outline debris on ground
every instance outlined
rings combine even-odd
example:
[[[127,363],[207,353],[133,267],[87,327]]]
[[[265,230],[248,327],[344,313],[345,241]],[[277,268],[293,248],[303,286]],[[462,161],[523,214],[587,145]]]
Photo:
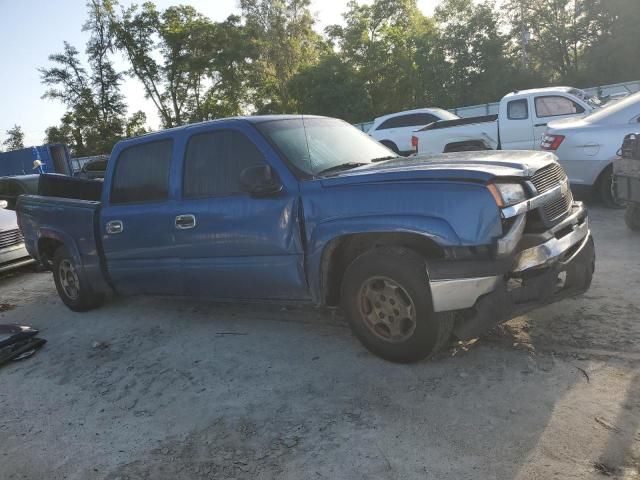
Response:
[[[16,305],[11,304],[7,303],[0,303],[0,312],[4,312],[12,310],[16,308]]]
[[[110,343],[105,341],[96,341],[92,342],[92,348],[94,349],[98,349],[102,350],[106,349],[110,347]]]
[[[40,332],[29,326],[10,324],[5,325],[0,325],[0,366],[1,366],[11,361],[15,361],[25,359],[31,356],[41,347],[46,343],[46,340],[34,337]]]
[[[597,462],[595,463],[594,464],[594,468],[600,473],[606,476],[610,476],[615,474],[617,471],[617,469],[606,464],[601,462]]]

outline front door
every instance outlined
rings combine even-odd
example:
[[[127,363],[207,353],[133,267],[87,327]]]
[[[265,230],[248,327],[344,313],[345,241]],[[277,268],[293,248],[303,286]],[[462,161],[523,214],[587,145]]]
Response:
[[[174,254],[173,224],[174,220],[170,206],[169,181],[173,144],[173,139],[166,138],[157,141],[142,143],[128,147],[117,154],[110,184],[105,184],[105,189],[111,189],[103,194],[103,206],[100,217],[100,229],[107,270],[117,291],[124,294],[144,293],[155,294],[181,294],[179,259]]]
[[[254,130],[238,128],[213,128],[205,126],[195,132],[187,139],[183,164],[182,192],[175,211],[175,226],[176,253],[181,259],[185,293],[216,299],[275,299],[300,300],[308,298],[299,217],[299,200],[296,182],[285,182],[283,192],[264,198],[254,198],[239,189],[239,174],[247,167],[266,164],[268,156],[275,154]]]

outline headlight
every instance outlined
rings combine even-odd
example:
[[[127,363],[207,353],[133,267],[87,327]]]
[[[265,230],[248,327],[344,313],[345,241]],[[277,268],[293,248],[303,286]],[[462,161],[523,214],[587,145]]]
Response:
[[[497,205],[502,208],[511,206],[524,201],[528,198],[522,185],[515,183],[492,183],[487,186],[495,200]]]

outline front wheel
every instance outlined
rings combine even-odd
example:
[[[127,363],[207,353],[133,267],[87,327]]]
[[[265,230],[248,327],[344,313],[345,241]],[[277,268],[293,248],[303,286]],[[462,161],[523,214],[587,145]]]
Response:
[[[76,263],[65,247],[61,246],[56,251],[53,258],[53,273],[55,285],[60,298],[69,309],[79,312],[86,311],[100,306],[104,300],[104,296],[94,293],[91,289],[89,285],[82,281],[77,269]]]
[[[640,231],[640,204],[628,204],[625,214],[625,222],[629,229],[636,231]]]
[[[362,254],[349,265],[343,279],[342,288],[342,306],[355,336],[373,353],[389,361],[407,363],[433,357],[450,339],[454,321],[453,313],[434,313],[431,300],[425,259],[414,251],[399,247],[380,247]]]

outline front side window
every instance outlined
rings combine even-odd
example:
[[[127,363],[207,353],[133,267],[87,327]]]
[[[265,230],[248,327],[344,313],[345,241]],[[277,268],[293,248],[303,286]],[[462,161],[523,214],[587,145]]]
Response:
[[[584,113],[584,108],[568,98],[560,96],[544,96],[542,97],[536,97],[535,101],[536,115],[540,118]]]
[[[522,99],[518,100],[514,100],[509,102],[507,106],[507,115],[509,120],[521,120],[528,119],[528,106],[527,99]]]
[[[229,195],[242,192],[239,182],[241,172],[246,168],[266,164],[263,155],[249,138],[241,132],[234,130],[218,130],[193,135],[190,139],[187,146],[184,165],[183,194],[184,198],[192,198]]]
[[[122,151],[116,161],[111,194],[111,203],[118,204],[150,202],[168,200],[169,184],[169,175],[173,144],[173,140],[161,140],[132,146]]]

